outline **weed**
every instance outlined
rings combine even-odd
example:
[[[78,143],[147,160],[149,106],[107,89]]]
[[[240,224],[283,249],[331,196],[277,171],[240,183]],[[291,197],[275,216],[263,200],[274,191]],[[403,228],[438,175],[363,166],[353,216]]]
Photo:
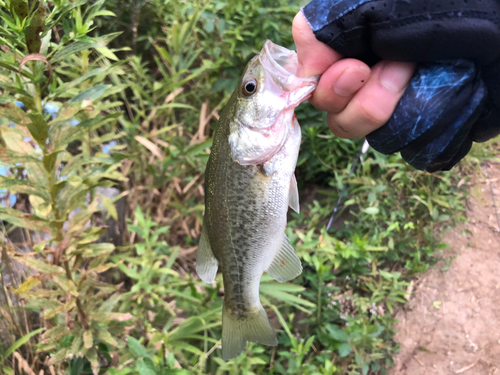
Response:
[[[385,374],[398,347],[393,340],[394,310],[407,300],[412,276],[429,268],[442,247],[435,233],[462,219],[464,197],[456,173],[422,173],[406,165],[398,155],[384,156],[369,150],[353,178],[347,176],[361,142],[336,138],[327,130],[324,115],[309,105],[300,106],[296,114],[303,127],[303,138],[297,170],[301,190],[308,190],[300,214],[291,213],[287,233],[303,263],[304,273],[292,283],[278,284],[265,275],[261,283],[261,299],[279,333],[279,345],[273,349],[250,343],[243,355],[226,364],[220,357],[220,321],[223,292],[220,275],[211,286],[201,282],[194,273],[194,254],[201,229],[203,210],[203,174],[219,109],[225,104],[249,58],[260,49],[266,38],[292,49],[291,22],[299,4],[282,0],[194,1],[167,0],[137,1],[0,1],[0,68],[1,196],[0,219],[6,228],[2,240],[2,287],[0,327],[7,327],[8,337],[0,345],[0,370],[8,374],[18,371],[81,374],[221,374],[225,373],[316,374]],[[128,215],[128,226],[118,247],[103,235],[108,223]],[[344,183],[350,183],[345,203],[332,232],[323,229]],[[475,152],[464,167],[478,165],[486,156]],[[116,209],[116,201],[127,197],[128,214]],[[98,189],[114,187],[119,193],[111,198]],[[14,240],[14,232],[24,227],[23,240]]]

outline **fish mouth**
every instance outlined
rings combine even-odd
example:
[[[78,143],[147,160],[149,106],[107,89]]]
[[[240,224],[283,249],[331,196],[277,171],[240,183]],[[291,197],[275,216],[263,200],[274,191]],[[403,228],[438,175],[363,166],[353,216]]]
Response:
[[[267,74],[269,74],[277,85],[283,90],[288,93],[288,105],[294,107],[309,98],[314,90],[319,79],[319,76],[315,76],[300,78],[296,75],[299,65],[296,52],[275,44],[268,39],[264,44],[263,49],[259,55],[259,60]]]
[[[264,66],[269,65],[266,70],[271,71],[276,74],[280,74],[284,76],[295,75],[297,74],[298,63],[297,54],[293,51],[287,49],[281,46],[274,44],[272,41],[268,40],[264,43],[263,50],[261,56],[261,62]],[[262,59],[263,56],[267,57],[267,59]]]

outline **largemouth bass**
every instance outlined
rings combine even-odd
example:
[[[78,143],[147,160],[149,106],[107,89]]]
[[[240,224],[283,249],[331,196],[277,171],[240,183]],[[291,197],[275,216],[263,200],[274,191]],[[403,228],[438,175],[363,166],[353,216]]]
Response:
[[[208,283],[213,282],[219,265],[223,274],[224,298],[222,317],[222,356],[225,361],[239,356],[249,341],[273,346],[277,345],[277,337],[259,300],[259,283],[264,270],[278,282],[285,282],[299,276],[303,268],[285,234],[286,218],[288,206],[299,212],[297,184],[294,175],[301,138],[301,131],[294,114],[294,108],[309,97],[316,86],[317,77],[299,78],[295,75],[298,65],[296,53],[267,41],[262,51],[249,62],[239,84],[221,114],[206,170],[205,185],[205,213],[202,233],[198,248],[196,270],[201,279]]]

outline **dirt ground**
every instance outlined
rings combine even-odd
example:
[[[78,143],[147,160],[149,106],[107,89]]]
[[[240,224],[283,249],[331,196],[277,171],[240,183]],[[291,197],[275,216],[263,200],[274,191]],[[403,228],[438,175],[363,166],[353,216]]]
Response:
[[[391,370],[390,375],[472,374],[500,375],[500,235],[489,185],[487,178],[479,177],[472,188],[473,194],[467,205],[468,222],[448,232],[442,242],[450,244],[450,248],[444,251],[449,260],[441,262],[415,282],[411,299],[404,309],[397,314],[398,322],[396,340],[401,344],[401,350],[396,359],[396,366]],[[500,164],[490,163],[490,175],[497,206],[500,210]],[[489,166],[483,166],[482,170],[485,176]]]

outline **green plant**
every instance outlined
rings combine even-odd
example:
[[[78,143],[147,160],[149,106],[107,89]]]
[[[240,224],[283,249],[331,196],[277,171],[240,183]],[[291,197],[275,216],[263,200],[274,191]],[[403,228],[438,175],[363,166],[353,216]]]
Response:
[[[113,130],[119,113],[113,109],[119,104],[108,99],[120,89],[103,83],[110,73],[120,74],[119,66],[110,64],[104,55],[112,54],[105,44],[117,35],[94,38],[87,36],[94,18],[101,13],[102,1],[93,4],[82,11],[80,7],[84,2],[33,3],[30,8],[22,1],[12,1],[4,5],[11,13],[0,12],[2,19],[10,28],[3,28],[2,39],[8,47],[2,50],[2,100],[0,112],[3,149],[1,164],[10,171],[0,178],[0,188],[15,194],[32,209],[28,212],[8,207],[0,207],[0,219],[15,226],[27,229],[43,240],[29,243],[35,254],[20,254],[6,243],[4,248],[8,255],[35,272],[13,292],[27,301],[26,308],[41,314],[40,326],[44,331],[42,335],[42,352],[51,353],[50,364],[58,364],[74,353],[80,353],[92,363],[93,368],[99,367],[99,351],[96,345],[103,343],[120,346],[112,334],[122,326],[123,315],[112,315],[111,311],[119,299],[116,286],[103,282],[101,274],[111,267],[107,260],[114,247],[112,243],[97,242],[105,228],[97,222],[96,215],[106,207],[110,215],[116,215],[108,198],[96,194],[96,188],[110,186],[125,179],[118,171],[119,163],[100,149],[109,141],[120,138],[121,134]],[[59,43],[51,43],[52,28],[58,28],[63,19],[64,34]],[[94,61],[88,59],[92,49],[101,50]],[[76,65],[64,59],[75,59],[78,53],[81,58]],[[44,356],[36,358],[34,366],[40,366]],[[23,105],[17,106],[16,99]]]
[[[414,275],[431,267],[442,247],[435,232],[462,220],[464,195],[456,173],[430,174],[413,170],[397,155],[385,156],[369,150],[353,177],[348,174],[361,142],[333,137],[325,124],[325,115],[307,104],[300,107],[296,114],[303,127],[303,141],[296,173],[303,193],[301,214],[291,213],[287,233],[303,263],[303,274],[292,283],[278,284],[265,275],[261,282],[261,299],[278,331],[279,344],[275,349],[249,343],[244,354],[227,364],[219,358],[220,319],[223,291],[220,277],[211,285],[204,284],[195,276],[194,257],[203,215],[203,174],[218,114],[250,57],[259,50],[266,38],[292,49],[291,21],[300,4],[282,0],[182,1],[178,0],[124,1],[0,1],[0,91],[0,129],[2,137],[0,189],[5,207],[0,207],[0,219],[6,226],[1,255],[7,269],[13,260],[30,267],[34,273],[2,288],[14,304],[0,304],[0,317],[14,339],[2,348],[1,369],[12,372],[12,355],[22,355],[35,371],[77,374],[204,374],[242,373],[299,374],[385,374],[398,347],[393,340],[393,311],[406,300],[408,284]],[[114,205],[121,196],[127,197],[129,223],[124,246],[115,247],[104,239],[105,221],[120,215]],[[333,230],[327,234],[324,227],[345,182],[350,185]],[[24,227],[31,238],[25,248],[34,254],[24,254],[8,239],[12,228]],[[113,199],[99,193],[97,188],[115,186],[124,192]],[[473,167],[491,155],[475,150],[469,161]],[[33,320],[23,317],[30,310]]]

